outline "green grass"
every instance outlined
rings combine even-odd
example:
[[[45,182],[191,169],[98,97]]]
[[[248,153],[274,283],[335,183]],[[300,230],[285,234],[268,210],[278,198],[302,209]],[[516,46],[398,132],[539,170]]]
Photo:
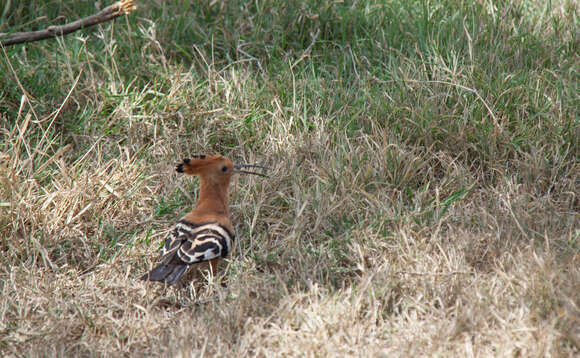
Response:
[[[141,2],[130,16],[61,38],[0,49],[0,293],[0,351],[2,356],[201,356],[345,356],[574,356],[580,349],[579,255],[580,189],[579,7],[574,1],[309,1],[199,2],[182,0]],[[260,162],[272,168],[270,179],[239,177],[231,186],[231,212],[239,241],[232,257],[215,278],[200,270],[191,283],[167,288],[137,280],[150,267],[170,226],[194,205],[199,182],[173,174],[174,163],[192,154],[216,152],[242,162]],[[53,0],[31,4],[11,1],[0,6],[0,32],[35,30],[95,13],[95,4]]]

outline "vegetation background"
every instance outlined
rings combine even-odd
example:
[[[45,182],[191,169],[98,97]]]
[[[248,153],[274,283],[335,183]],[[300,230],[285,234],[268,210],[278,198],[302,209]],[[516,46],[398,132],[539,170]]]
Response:
[[[61,38],[0,49],[0,356],[365,356],[558,357],[580,354],[580,191],[579,2],[570,0],[529,0],[243,1],[138,0],[139,9],[124,18]],[[151,266],[163,239],[177,219],[194,205],[198,182],[173,173],[174,164],[187,155],[216,152],[238,161],[264,163],[272,168],[271,178],[238,177],[231,190],[232,215],[239,239],[237,251],[215,278],[202,271],[193,283],[170,288],[137,280]],[[108,1],[2,1],[0,32],[34,30],[88,16]]]

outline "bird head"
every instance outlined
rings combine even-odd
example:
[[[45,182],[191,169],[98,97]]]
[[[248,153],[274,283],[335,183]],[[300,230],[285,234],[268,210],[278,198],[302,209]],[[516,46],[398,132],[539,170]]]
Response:
[[[266,170],[267,168],[259,165],[249,164],[242,164],[234,163],[226,157],[219,155],[195,155],[190,158],[183,159],[183,162],[177,165],[176,170],[177,172],[192,175],[197,175],[213,182],[222,183],[229,183],[230,180],[233,174],[251,174],[265,177],[265,174],[248,170],[249,169],[259,169]]]

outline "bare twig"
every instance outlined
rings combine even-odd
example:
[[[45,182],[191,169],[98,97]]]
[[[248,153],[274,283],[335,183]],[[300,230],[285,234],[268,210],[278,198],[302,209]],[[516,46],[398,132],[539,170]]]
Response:
[[[7,46],[21,43],[37,41],[59,36],[63,36],[81,29],[96,25],[97,24],[108,21],[120,16],[125,15],[136,9],[134,4],[134,0],[121,0],[112,5],[107,7],[98,13],[67,24],[56,26],[50,26],[43,30],[28,32],[18,32],[11,34],[0,33],[0,45]]]

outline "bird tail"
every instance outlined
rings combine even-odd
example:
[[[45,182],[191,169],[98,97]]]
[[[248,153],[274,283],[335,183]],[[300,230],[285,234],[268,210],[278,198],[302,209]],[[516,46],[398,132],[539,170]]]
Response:
[[[148,273],[141,277],[141,280],[150,281],[157,281],[167,283],[171,285],[175,284],[187,269],[188,265],[179,265],[169,264],[162,263],[156,267]]]

